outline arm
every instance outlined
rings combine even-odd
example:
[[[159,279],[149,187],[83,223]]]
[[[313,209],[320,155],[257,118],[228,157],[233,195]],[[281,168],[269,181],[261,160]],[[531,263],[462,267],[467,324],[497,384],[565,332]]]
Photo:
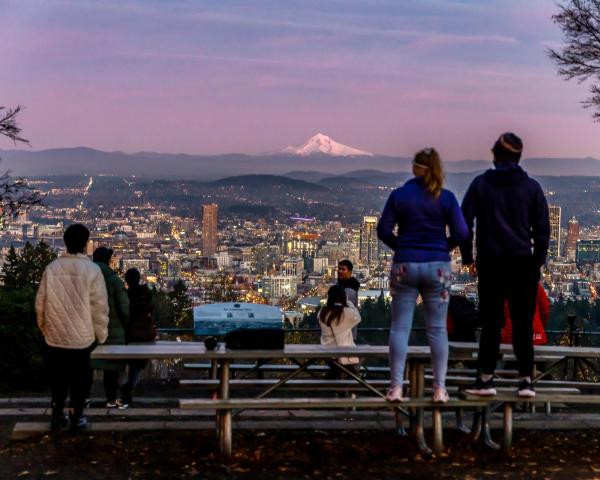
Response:
[[[476,213],[477,196],[476,192],[475,181],[473,181],[464,196],[461,208],[467,229],[467,237],[464,242],[460,245],[460,249],[463,262],[463,265],[470,265],[474,263],[473,252],[473,240],[474,234],[473,230]]]
[[[98,267],[93,276],[90,287],[90,307],[95,334],[96,338],[99,343],[104,343],[108,336],[109,311],[108,298],[105,281],[101,271]]]
[[[129,322],[129,318],[130,304],[126,289],[125,288],[123,282],[119,278],[115,276],[114,279],[113,288],[115,296],[115,305],[117,310],[117,314],[121,323],[121,325],[125,328]]]
[[[348,307],[344,311],[344,323],[349,329],[353,328],[361,322],[361,318],[360,313],[355,305],[351,302],[347,302]]]
[[[391,194],[386,202],[380,219],[377,226],[377,234],[379,239],[387,246],[393,250],[396,248],[397,237],[394,235],[393,231],[396,224],[396,213],[393,198],[393,194]]]
[[[46,270],[44,270],[42,277],[36,296],[35,302],[35,306],[37,322],[39,328],[44,334],[45,320],[45,309],[46,293],[47,283]]]
[[[541,187],[537,185],[536,197],[533,210],[531,216],[532,219],[531,232],[533,243],[533,254],[539,267],[541,267],[545,262],[548,250],[550,237],[550,228],[548,207],[547,202]]]
[[[450,236],[448,241],[450,250],[451,250],[467,241],[469,237],[469,231],[465,219],[454,194],[450,192],[450,202],[447,214],[447,222],[450,232]]]

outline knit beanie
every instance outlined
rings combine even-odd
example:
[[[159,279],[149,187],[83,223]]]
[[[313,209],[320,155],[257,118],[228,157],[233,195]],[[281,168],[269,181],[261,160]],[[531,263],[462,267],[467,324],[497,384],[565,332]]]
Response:
[[[495,160],[501,163],[510,162],[516,163],[520,160],[523,148],[523,142],[518,136],[510,132],[508,132],[501,135],[495,143],[492,149]]]

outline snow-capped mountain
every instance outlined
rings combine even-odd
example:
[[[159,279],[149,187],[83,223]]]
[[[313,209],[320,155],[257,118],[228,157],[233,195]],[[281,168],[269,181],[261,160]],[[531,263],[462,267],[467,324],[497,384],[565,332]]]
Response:
[[[318,133],[309,139],[305,144],[298,146],[291,146],[284,149],[283,153],[293,154],[303,156],[308,156],[314,154],[325,154],[333,156],[373,156],[372,153],[353,148],[335,141],[328,136],[320,133]]]

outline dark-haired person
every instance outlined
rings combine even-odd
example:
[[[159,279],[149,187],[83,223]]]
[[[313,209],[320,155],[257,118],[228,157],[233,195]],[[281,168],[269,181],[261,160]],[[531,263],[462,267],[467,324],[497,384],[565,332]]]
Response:
[[[109,312],[108,337],[105,344],[120,345],[125,344],[125,329],[129,320],[129,300],[123,283],[115,271],[108,267],[114,250],[104,247],[98,247],[93,254],[93,261],[100,267],[106,286],[108,297]],[[125,364],[120,361],[93,359],[91,365],[93,370],[103,370],[103,380],[106,397],[106,408],[117,408],[120,404],[117,400],[118,383],[120,373],[124,371]]]
[[[360,283],[353,275],[353,263],[348,259],[339,260],[337,271],[337,284],[343,288],[344,288],[348,299],[352,304],[358,308],[358,292],[360,288]],[[357,339],[358,327],[354,327],[352,332],[355,340]]]
[[[532,326],[541,267],[545,262],[549,243],[550,228],[547,202],[540,185],[519,166],[523,145],[521,139],[513,133],[504,133],[495,143],[492,150],[494,167],[475,178],[469,187],[463,200],[462,209],[469,228],[469,239],[461,248],[463,264],[468,265],[472,275],[478,275],[479,308],[482,324],[478,361],[479,372],[474,386],[466,392],[477,395],[492,395],[496,393],[493,377],[497,361],[503,321],[505,300],[508,302],[513,329],[512,341],[520,378],[517,394],[522,397],[534,397],[535,393],[531,380],[533,365],[533,335]],[[477,258],[473,259],[473,228],[475,221]]]
[[[358,306],[358,292],[360,288],[360,283],[353,275],[353,265],[351,261],[345,258],[338,263],[337,274],[337,285],[338,285],[345,289],[347,297],[355,306]]]
[[[337,346],[344,347],[355,346],[354,338],[352,329],[360,323],[361,319],[360,313],[352,302],[347,300],[346,292],[344,288],[338,285],[334,285],[329,288],[326,305],[319,311],[318,318],[319,324],[321,328],[321,344],[328,346]],[[341,364],[350,366],[354,368],[359,365],[360,359],[356,357],[345,357],[338,360]]]
[[[127,343],[136,342],[150,342],[154,341],[156,335],[153,314],[152,294],[149,288],[145,285],[140,284],[141,278],[139,270],[133,268],[126,271],[124,276],[127,287],[127,293],[129,300],[129,321],[125,330]],[[127,408],[132,402],[133,393],[138,383],[142,372],[148,363],[146,359],[128,361],[128,370],[127,381],[122,387],[122,403],[121,408]]]
[[[392,192],[385,205],[377,229],[379,239],[395,251],[390,276],[390,289],[392,297],[392,320],[390,332],[390,352],[391,384],[386,398],[390,401],[402,401],[402,388],[408,343],[416,301],[419,293],[423,300],[428,341],[431,348],[433,375],[433,401],[444,403],[449,400],[445,385],[448,357],[447,316],[451,275],[449,251],[467,239],[467,227],[454,194],[443,188],[444,177],[440,157],[434,148],[428,148],[417,153],[412,161],[414,178]],[[448,227],[450,238],[446,232]]]
[[[103,343],[107,339],[108,314],[109,310],[106,287],[101,270],[84,253],[89,237],[89,230],[82,224],[73,224],[66,229],[64,236],[67,253],[50,263],[44,271],[36,297],[35,305],[38,325],[44,337],[46,354],[45,359],[49,378],[52,400],[51,428],[55,430],[67,425],[64,413],[65,400],[70,391],[69,429],[73,433],[88,426],[83,414],[90,368],[90,354],[96,342]]]

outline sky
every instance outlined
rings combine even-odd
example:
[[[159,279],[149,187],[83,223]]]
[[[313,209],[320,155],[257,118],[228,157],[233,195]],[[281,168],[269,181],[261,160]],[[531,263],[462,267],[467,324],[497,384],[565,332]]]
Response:
[[[501,132],[514,131],[524,139],[526,157],[600,157],[600,126],[579,103],[587,96],[587,86],[562,80],[544,50],[549,46],[559,46],[563,36],[550,17],[558,10],[553,0],[127,0],[0,0],[0,105],[25,107],[19,122],[34,149],[80,146],[129,152],[144,151],[202,154],[271,152],[302,143],[319,131],[342,143],[378,154],[409,156],[426,146],[435,146],[446,160],[489,159],[491,145]],[[0,148],[14,148],[10,143],[0,142]]]

